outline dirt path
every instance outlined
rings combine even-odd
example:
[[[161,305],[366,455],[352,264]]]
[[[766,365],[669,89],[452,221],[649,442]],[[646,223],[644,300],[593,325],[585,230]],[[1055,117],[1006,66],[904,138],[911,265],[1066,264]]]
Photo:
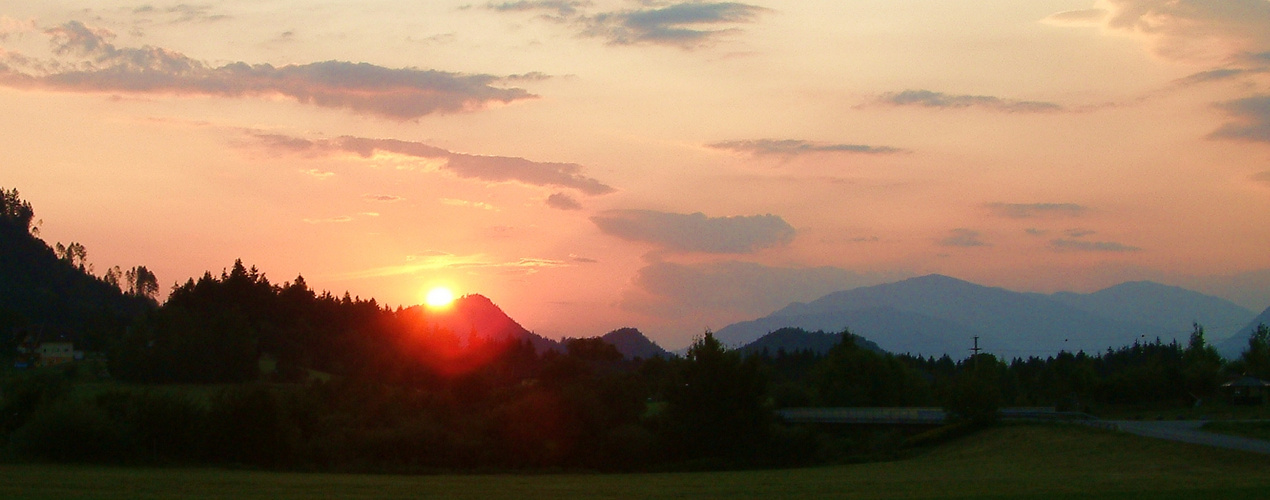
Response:
[[[1270,454],[1270,441],[1208,432],[1200,429],[1207,421],[1191,420],[1165,421],[1121,421],[1107,421],[1114,424],[1122,431],[1142,436],[1196,444],[1219,447],[1265,454]]]

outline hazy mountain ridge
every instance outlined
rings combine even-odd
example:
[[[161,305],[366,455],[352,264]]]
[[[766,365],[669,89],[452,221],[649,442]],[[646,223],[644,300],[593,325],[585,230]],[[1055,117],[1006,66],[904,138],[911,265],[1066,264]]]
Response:
[[[1136,281],[1123,283],[1088,294],[1060,292],[1048,296],[1072,306],[1110,318],[1115,318],[1133,323],[1157,325],[1180,331],[1190,331],[1193,323],[1201,323],[1207,331],[1220,337],[1224,337],[1249,320],[1253,312],[1229,301],[1183,288],[1146,281]]]
[[[1227,301],[1187,290],[1148,282],[1127,283],[1089,294],[1063,293],[1051,295],[1015,292],[1001,288],[988,287],[941,275],[930,275],[897,282],[831,293],[808,303],[794,303],[763,318],[729,325],[715,334],[729,345],[743,345],[775,329],[788,326],[814,330],[840,331],[843,327],[872,340],[887,351],[938,356],[945,353],[958,357],[969,352],[973,336],[980,336],[980,345],[990,352],[1009,357],[1052,354],[1062,350],[1100,351],[1145,339],[1186,340],[1192,321],[1205,325],[1242,324],[1238,317],[1252,318],[1252,312]],[[1225,338],[1230,333],[1209,327],[1209,342]]]
[[[744,346],[761,338],[765,333],[789,327],[813,331],[819,330],[838,332],[848,329],[854,334],[871,339],[879,348],[890,352],[934,355],[962,351],[971,346],[961,340],[985,334],[981,331],[951,321],[913,312],[903,311],[887,306],[850,311],[830,312],[793,316],[772,316],[734,324],[722,329],[716,334],[722,341],[731,346]],[[751,335],[757,331],[758,338],[741,337],[736,335],[737,330]],[[875,338],[876,332],[889,332],[883,340]],[[922,346],[920,350],[911,349],[912,346]]]
[[[1270,307],[1267,308],[1247,323],[1246,325],[1233,335],[1226,339],[1215,343],[1218,352],[1228,359],[1236,359],[1247,349],[1249,340],[1258,325],[1263,324],[1270,326]]]

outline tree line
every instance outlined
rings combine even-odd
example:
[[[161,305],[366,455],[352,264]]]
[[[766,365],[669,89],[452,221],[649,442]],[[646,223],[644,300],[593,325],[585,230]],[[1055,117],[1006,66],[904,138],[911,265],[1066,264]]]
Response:
[[[31,207],[9,190],[0,211],[6,260],[0,266],[6,285],[0,327],[11,335],[44,321],[84,334],[103,353],[109,377],[121,383],[90,393],[73,390],[74,380],[96,376],[86,364],[7,374],[0,382],[0,445],[7,458],[111,463],[244,465],[256,467],[353,471],[405,471],[539,469],[642,470],[795,465],[872,457],[896,452],[914,433],[912,429],[798,426],[781,423],[774,410],[802,406],[943,406],[960,421],[987,423],[1001,406],[1052,406],[1077,412],[1130,404],[1189,405],[1214,398],[1219,382],[1242,373],[1270,378],[1270,331],[1258,329],[1242,358],[1227,363],[1207,343],[1198,324],[1187,343],[1137,343],[1101,353],[1070,353],[1005,361],[985,353],[961,360],[884,353],[845,330],[831,349],[749,352],[727,349],[707,331],[682,356],[629,360],[601,339],[568,339],[561,350],[539,351],[527,342],[490,340],[474,332],[452,332],[436,327],[425,308],[388,308],[372,300],[311,290],[302,276],[279,284],[239,260],[218,275],[208,273],[174,287],[161,306],[152,297],[154,277],[140,266],[124,274],[113,268],[100,278],[92,276],[78,249],[69,259],[33,236]],[[57,297],[63,309],[45,310],[32,297]],[[9,262],[31,267],[15,272]]]

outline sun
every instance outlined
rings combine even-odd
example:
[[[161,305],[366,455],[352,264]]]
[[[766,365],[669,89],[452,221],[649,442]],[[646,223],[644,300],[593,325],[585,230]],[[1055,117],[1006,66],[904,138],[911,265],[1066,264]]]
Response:
[[[456,299],[453,293],[449,288],[443,287],[435,287],[428,291],[425,297],[425,304],[430,307],[435,308],[439,308],[448,306]]]

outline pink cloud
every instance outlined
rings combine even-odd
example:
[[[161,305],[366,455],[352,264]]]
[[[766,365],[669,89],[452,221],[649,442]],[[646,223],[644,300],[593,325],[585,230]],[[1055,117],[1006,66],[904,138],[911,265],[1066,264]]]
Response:
[[[400,120],[409,120],[436,113],[452,113],[476,110],[494,103],[506,103],[536,97],[523,89],[492,86],[501,78],[492,75],[466,74],[411,68],[388,68],[365,63],[330,61],[277,67],[267,64],[233,63],[221,66],[212,66],[177,52],[157,47],[119,48],[110,42],[114,35],[107,30],[90,28],[76,20],[45,31],[52,39],[54,53],[61,57],[74,56],[87,59],[71,63],[60,60],[24,69],[0,64],[0,85],[21,88],[36,88],[72,92],[114,92],[148,94],[201,95],[228,97],[260,97],[283,96],[305,104]]]
[[[327,155],[338,152],[351,153],[368,158],[379,152],[390,153],[423,159],[444,160],[441,169],[463,178],[478,179],[491,182],[516,182],[538,186],[553,186],[575,189],[587,195],[600,195],[615,192],[615,189],[583,174],[584,166],[575,163],[539,162],[517,157],[487,156],[458,153],[422,143],[392,139],[374,139],[347,136],[331,140],[311,140],[276,134],[249,133],[251,137],[267,148],[304,155]]]

